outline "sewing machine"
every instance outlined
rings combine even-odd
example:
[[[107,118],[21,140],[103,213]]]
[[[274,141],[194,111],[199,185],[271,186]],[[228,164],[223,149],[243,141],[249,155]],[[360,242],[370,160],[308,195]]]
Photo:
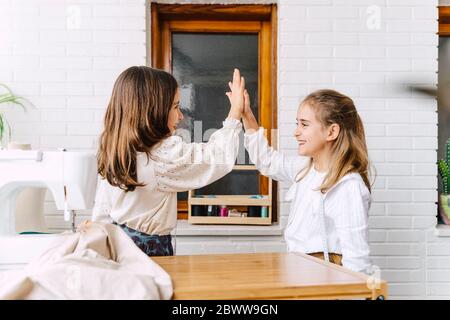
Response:
[[[1,150],[0,155],[0,265],[13,265],[24,264],[45,249],[48,245],[58,235],[54,234],[41,234],[19,235],[16,231],[15,216],[16,200],[22,189],[29,187],[45,187],[52,193],[57,209],[62,211],[65,221],[71,221],[73,230],[75,226],[76,211],[89,209],[93,207],[95,195],[97,178],[97,170],[95,154],[87,152],[50,151],[46,152],[35,150],[25,151],[21,150]]]

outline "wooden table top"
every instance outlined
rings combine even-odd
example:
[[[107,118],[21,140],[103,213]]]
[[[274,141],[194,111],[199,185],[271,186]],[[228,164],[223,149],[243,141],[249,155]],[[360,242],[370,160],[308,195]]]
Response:
[[[371,290],[367,284],[368,276],[344,268],[301,253],[256,253],[251,254],[192,255],[188,256],[155,257],[151,258],[168,272],[172,279],[174,290],[173,299],[316,299],[339,299],[362,298],[376,299],[380,295],[387,299],[387,283],[382,281]]]

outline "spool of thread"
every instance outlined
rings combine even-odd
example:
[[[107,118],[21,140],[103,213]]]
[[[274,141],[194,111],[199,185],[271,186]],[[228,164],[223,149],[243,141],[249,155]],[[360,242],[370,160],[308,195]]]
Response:
[[[200,205],[193,205],[191,215],[194,216],[204,216],[205,214],[205,207]]]
[[[268,208],[265,206],[261,208],[261,217],[266,218],[268,217]]]
[[[228,215],[228,208],[225,206],[221,206],[220,211],[220,216],[223,217],[227,217]]]
[[[248,206],[248,217],[261,217],[261,207],[259,206]]]
[[[207,208],[207,216],[213,216],[214,214],[213,209],[213,205],[208,205]]]

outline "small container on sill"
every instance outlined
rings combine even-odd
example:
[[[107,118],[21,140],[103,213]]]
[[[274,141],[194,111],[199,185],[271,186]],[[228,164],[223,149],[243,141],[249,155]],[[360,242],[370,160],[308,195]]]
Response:
[[[250,217],[261,217],[261,207],[259,206],[248,206],[248,212],[247,216]]]
[[[264,206],[262,207],[261,208],[261,217],[263,218],[267,218],[268,216],[268,207]]]
[[[193,216],[205,216],[205,206],[199,205],[192,205],[192,209],[191,214]]]
[[[228,208],[224,205],[222,205],[220,209],[220,216],[223,217],[228,217]]]

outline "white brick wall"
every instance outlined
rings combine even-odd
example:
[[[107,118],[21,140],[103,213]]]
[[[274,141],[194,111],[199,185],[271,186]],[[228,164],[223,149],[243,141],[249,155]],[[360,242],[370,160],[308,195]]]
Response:
[[[437,0],[279,0],[279,52],[278,71],[279,147],[287,153],[295,153],[295,141],[291,138],[294,128],[293,115],[301,98],[313,90],[326,87],[337,89],[353,97],[365,123],[370,155],[378,174],[373,193],[374,200],[370,214],[370,240],[374,262],[382,268],[382,277],[389,281],[391,298],[450,298],[450,239],[434,237],[437,192],[436,168],[437,128],[436,101],[412,92],[410,84],[435,87],[437,80]],[[18,111],[8,110],[7,114],[15,129],[14,140],[29,141],[36,148],[55,148],[61,146],[73,149],[94,149],[103,114],[115,78],[126,66],[146,63],[145,0],[70,1],[50,0],[23,1],[17,0],[0,0],[0,10],[3,14],[0,24],[4,37],[0,43],[0,80],[35,103],[36,108],[25,115]],[[177,254],[228,252],[282,251],[286,248],[281,237],[177,236]],[[65,227],[49,196],[46,206],[47,220],[55,231]],[[164,1],[169,2],[202,3],[272,2],[268,1],[222,1]],[[380,12],[379,29],[369,29],[374,10]],[[289,205],[281,200],[281,222],[285,223]],[[78,26],[72,10],[78,7],[80,14]],[[280,200],[288,187],[282,185]]]

